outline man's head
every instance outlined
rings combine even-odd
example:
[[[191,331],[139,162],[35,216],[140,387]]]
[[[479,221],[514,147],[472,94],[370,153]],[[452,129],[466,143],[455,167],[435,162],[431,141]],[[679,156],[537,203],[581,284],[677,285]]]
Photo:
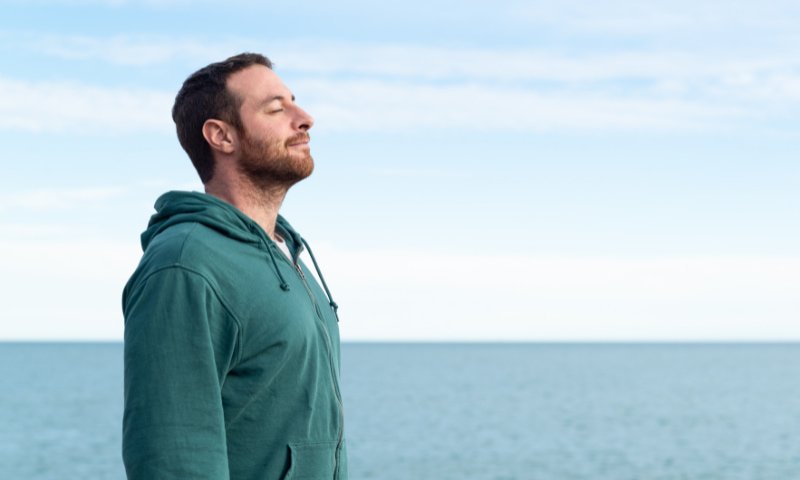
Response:
[[[273,71],[271,60],[259,54],[243,53],[204,67],[187,78],[176,98],[172,113],[180,143],[189,156],[204,184],[208,183],[214,175],[216,159],[223,157],[233,160],[239,172],[257,181],[265,177],[290,184],[308,176],[314,168],[308,145],[308,132],[314,120],[294,103],[294,97]]]

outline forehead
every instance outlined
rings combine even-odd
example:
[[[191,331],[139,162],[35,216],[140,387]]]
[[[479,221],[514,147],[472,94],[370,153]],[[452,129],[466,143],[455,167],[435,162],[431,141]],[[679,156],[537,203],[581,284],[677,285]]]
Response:
[[[250,104],[259,103],[267,99],[279,96],[290,98],[291,94],[290,90],[284,84],[277,74],[270,69],[262,65],[253,65],[235,73],[228,77],[226,84],[227,89],[241,100],[243,106]]]

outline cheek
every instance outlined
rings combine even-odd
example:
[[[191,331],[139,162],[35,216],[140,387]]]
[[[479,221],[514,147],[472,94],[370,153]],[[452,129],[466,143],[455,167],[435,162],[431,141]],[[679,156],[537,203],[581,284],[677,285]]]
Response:
[[[273,137],[280,134],[284,128],[278,118],[274,116],[261,115],[254,117],[251,126],[254,130],[254,131],[265,137]]]
[[[279,126],[273,118],[264,113],[260,113],[258,114],[250,115],[245,118],[241,118],[243,126],[248,135],[258,138],[268,138],[278,133]]]

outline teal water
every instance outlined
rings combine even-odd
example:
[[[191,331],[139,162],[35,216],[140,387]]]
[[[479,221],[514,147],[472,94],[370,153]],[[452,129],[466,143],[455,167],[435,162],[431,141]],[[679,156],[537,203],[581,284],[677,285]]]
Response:
[[[352,479],[409,480],[423,479],[614,480],[664,479],[775,480],[800,479],[800,344],[347,344],[343,346],[343,383]],[[120,423],[122,407],[121,344],[0,344],[0,477],[4,479],[124,479],[120,455]]]

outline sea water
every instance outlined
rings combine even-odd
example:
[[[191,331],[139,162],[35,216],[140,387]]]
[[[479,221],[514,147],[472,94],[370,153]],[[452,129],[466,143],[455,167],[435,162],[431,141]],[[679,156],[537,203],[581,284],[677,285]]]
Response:
[[[585,479],[598,480],[680,479],[703,480],[800,480],[800,344],[343,344],[343,389],[351,480],[484,479],[553,480]],[[122,401],[122,344],[0,343],[0,479],[125,479],[120,452]]]

